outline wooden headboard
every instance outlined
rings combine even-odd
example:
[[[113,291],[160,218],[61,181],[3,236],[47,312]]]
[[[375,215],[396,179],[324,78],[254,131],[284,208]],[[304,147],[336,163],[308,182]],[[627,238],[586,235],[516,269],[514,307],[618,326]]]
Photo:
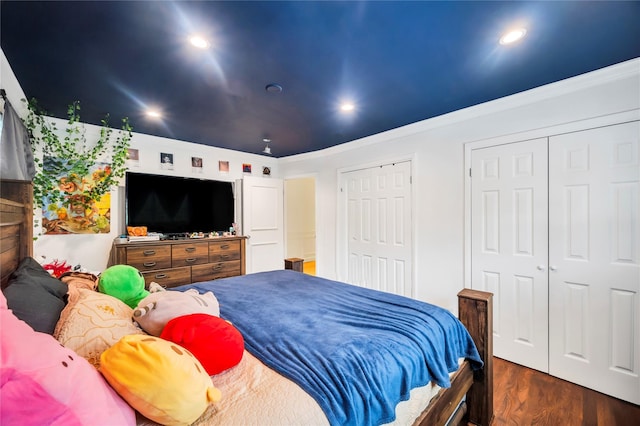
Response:
[[[32,185],[30,181],[0,180],[0,265],[1,287],[5,287],[10,275],[17,267],[20,260],[33,254],[33,226]]]

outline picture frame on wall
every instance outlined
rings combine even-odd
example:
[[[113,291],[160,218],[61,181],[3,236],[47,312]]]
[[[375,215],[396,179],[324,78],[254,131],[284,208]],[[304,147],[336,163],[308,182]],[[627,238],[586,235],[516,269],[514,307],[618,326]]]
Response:
[[[228,173],[229,171],[229,162],[227,161],[219,161],[219,172],[222,173]]]
[[[160,163],[161,169],[166,170],[173,170],[174,164],[174,157],[172,153],[161,153],[160,156]]]
[[[192,171],[192,172],[197,173],[202,173],[203,171],[203,159],[200,157],[191,157]]]
[[[245,163],[243,163],[242,168],[243,173],[252,173],[252,168],[251,164]]]
[[[137,149],[129,148],[127,151],[127,155],[126,159],[127,163],[127,166],[132,167],[139,167],[139,150]]]

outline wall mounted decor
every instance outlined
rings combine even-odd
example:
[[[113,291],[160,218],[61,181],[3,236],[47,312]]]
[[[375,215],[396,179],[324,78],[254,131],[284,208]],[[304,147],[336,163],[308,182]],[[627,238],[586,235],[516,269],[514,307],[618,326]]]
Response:
[[[161,169],[166,170],[173,170],[174,162],[173,154],[171,153],[161,153],[160,156],[160,161]]]

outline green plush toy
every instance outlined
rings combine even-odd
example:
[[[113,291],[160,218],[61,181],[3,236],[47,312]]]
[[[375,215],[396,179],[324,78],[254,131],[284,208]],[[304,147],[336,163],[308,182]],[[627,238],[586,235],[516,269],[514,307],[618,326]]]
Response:
[[[127,265],[114,265],[103,271],[99,278],[98,288],[100,292],[114,297],[120,300],[133,309],[137,308],[138,302],[150,294],[145,288],[145,280],[141,273],[134,267]]]

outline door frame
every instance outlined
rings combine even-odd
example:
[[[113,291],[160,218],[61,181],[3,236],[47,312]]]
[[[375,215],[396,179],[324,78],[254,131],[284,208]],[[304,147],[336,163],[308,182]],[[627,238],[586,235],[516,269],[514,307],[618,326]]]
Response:
[[[336,174],[336,206],[336,266],[337,280],[346,282],[348,277],[348,237],[347,233],[348,219],[348,208],[347,191],[344,189],[346,184],[345,174],[350,172],[383,166],[394,163],[406,162],[410,162],[411,184],[411,204],[410,209],[412,218],[410,231],[412,236],[411,249],[411,279],[412,284],[411,288],[412,294],[417,295],[416,258],[416,252],[417,236],[415,235],[416,201],[416,187],[415,183],[416,157],[415,153],[408,155],[403,155],[385,160],[379,160],[341,168],[337,169]]]
[[[521,142],[533,139],[548,137],[622,123],[640,119],[640,110],[632,110],[604,116],[586,119],[527,131],[468,142],[464,144],[464,166],[463,170],[464,180],[464,269],[464,288],[471,288],[471,178],[469,174],[471,167],[471,154],[472,150],[513,143]]]
[[[283,202],[286,207],[288,194],[286,188],[286,182],[292,180],[311,178],[314,180],[314,195],[313,193],[315,207],[314,212],[314,223],[315,221],[314,231],[315,235],[314,242],[315,247],[316,275],[318,275],[318,252],[317,229],[318,224],[317,221],[319,216],[318,207],[318,192],[317,188],[318,180],[318,173],[309,173],[307,174],[294,175],[283,178]],[[283,220],[284,222],[284,247],[285,257],[288,250],[288,240],[287,236],[288,230],[288,223],[287,210],[285,207]]]

